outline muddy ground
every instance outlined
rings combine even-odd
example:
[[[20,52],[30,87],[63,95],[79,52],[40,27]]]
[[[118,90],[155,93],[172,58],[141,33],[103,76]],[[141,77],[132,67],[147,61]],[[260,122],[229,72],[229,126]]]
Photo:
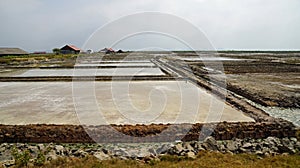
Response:
[[[206,63],[194,61],[189,61],[188,63],[197,75],[211,74],[210,78],[213,80],[226,80],[227,89],[251,100],[264,106],[271,106],[293,108],[299,108],[300,106],[299,102],[300,98],[300,55],[296,54],[273,54],[263,53],[241,54],[225,54],[223,53],[218,56],[242,59],[238,61],[221,61],[223,67],[220,67],[220,63],[206,61]],[[218,70],[224,70],[225,76],[218,74]],[[213,69],[216,71],[208,71],[206,68]]]

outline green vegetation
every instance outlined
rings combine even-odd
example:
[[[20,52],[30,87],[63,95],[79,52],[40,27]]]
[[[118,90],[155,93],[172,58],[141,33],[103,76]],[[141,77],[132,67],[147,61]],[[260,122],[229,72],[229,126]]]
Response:
[[[27,166],[31,158],[30,152],[28,150],[22,151],[24,152],[19,152],[16,148],[15,146],[14,148],[13,148],[11,153],[15,160],[15,163],[16,167],[22,167]]]
[[[58,55],[51,53],[47,54],[33,54],[18,56],[11,55],[0,57],[0,59],[9,59],[7,60],[11,59],[20,60],[25,60],[30,58],[34,59],[49,58],[47,59],[58,58],[69,58],[76,57],[79,55],[71,54],[58,54]]]
[[[15,145],[12,149],[11,153],[15,161],[15,167],[39,167],[45,165],[46,161],[46,154],[49,153],[49,148],[46,148],[38,153],[37,156],[34,157],[30,152],[28,149],[23,151],[22,152],[17,149]]]
[[[71,64],[72,68],[78,55],[70,54],[29,54],[31,55],[17,56],[8,56],[0,57],[0,64],[4,64],[7,66],[27,66],[32,67],[30,66],[36,67],[38,64],[38,66],[56,64],[62,65],[66,64],[70,67]]]
[[[5,65],[3,66],[7,68],[12,67],[22,67],[31,68],[46,67],[50,65],[54,65],[59,67],[68,68],[73,68],[74,65],[76,61],[76,59],[81,57],[83,58],[87,55],[76,54],[60,54],[50,53],[48,54],[32,54],[20,56],[11,56],[13,55],[0,57],[0,65]],[[104,60],[122,60],[127,54],[105,55],[103,55],[95,53],[96,54],[90,54],[88,55],[89,57],[93,56],[98,57],[99,55],[104,57],[101,58]]]
[[[39,152],[37,156],[34,160],[34,165],[39,166],[45,165],[44,164],[46,160],[45,153],[43,152]]]
[[[43,164],[28,164],[28,154],[20,154],[19,160],[15,160],[19,163],[18,167],[44,167],[48,168],[65,167],[77,168],[82,167],[90,168],[105,167],[117,168],[121,167],[126,168],[135,168],[144,167],[159,168],[163,167],[165,168],[186,167],[197,168],[202,167],[211,168],[215,167],[228,168],[226,167],[234,168],[238,168],[242,167],[246,168],[255,167],[259,168],[266,167],[291,167],[295,168],[300,167],[300,155],[283,155],[273,156],[261,158],[256,155],[248,154],[238,154],[234,155],[230,154],[225,154],[213,152],[200,152],[195,159],[191,159],[186,157],[172,156],[168,155],[162,156],[158,159],[154,159],[150,161],[145,162],[143,161],[129,160],[113,159],[109,160],[101,161],[94,157],[90,156],[83,158],[59,158],[46,163],[44,159],[41,163]]]

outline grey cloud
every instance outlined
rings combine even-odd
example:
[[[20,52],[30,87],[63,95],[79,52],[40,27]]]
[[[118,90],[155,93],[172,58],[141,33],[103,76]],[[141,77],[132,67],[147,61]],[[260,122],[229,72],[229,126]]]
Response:
[[[206,0],[191,0],[183,1],[179,0],[161,1],[149,0],[141,1],[125,0],[105,1],[94,0],[86,1],[80,0],[71,2],[66,0],[59,1],[55,0],[51,1],[31,0],[2,0],[0,3],[0,19],[1,23],[0,34],[0,46],[17,46],[29,51],[42,50],[50,50],[54,47],[59,47],[67,43],[71,43],[81,47],[91,34],[98,28],[109,22],[126,15],[146,11],[156,11],[163,12],[175,15],[187,20],[204,32],[216,48],[229,49],[300,49],[300,1],[296,0]],[[164,42],[166,48],[180,49],[182,46],[173,41]],[[131,40],[124,47],[132,48],[140,46],[135,40]],[[155,38],[148,38],[149,42],[144,44],[151,44]]]

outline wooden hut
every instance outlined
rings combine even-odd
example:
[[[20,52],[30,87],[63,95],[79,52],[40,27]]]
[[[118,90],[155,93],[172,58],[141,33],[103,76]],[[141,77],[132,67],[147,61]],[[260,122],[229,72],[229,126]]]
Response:
[[[81,50],[81,49],[73,45],[66,45],[60,49],[60,52],[63,54],[79,54]]]

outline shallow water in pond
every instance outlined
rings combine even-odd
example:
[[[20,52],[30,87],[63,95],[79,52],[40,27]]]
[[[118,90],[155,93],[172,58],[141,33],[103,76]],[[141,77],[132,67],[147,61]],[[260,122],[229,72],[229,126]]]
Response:
[[[202,57],[198,56],[200,57],[183,57],[179,58],[182,60],[191,61],[243,61],[244,59],[229,58],[227,57],[204,57],[200,56]]]
[[[164,75],[164,73],[158,68],[108,68],[100,69],[102,68],[88,69],[78,69],[74,68],[76,69],[32,69],[25,72],[15,76],[18,77],[38,77],[47,76],[45,77],[54,76],[133,76],[133,75],[137,76],[158,75]]]
[[[134,67],[135,66],[139,67],[144,66],[154,66],[156,65],[150,62],[147,63],[88,63],[78,64],[74,65],[77,67],[88,66],[94,66],[98,67],[96,66],[103,67],[112,66],[123,67],[130,66]]]
[[[204,90],[199,88],[192,84],[181,81],[144,81],[126,82],[121,82],[19,82],[0,82],[0,108],[1,112],[0,119],[0,124],[35,124],[39,123],[54,124],[85,124],[89,125],[110,124],[134,124],[138,123],[142,124],[159,123],[185,123],[206,122],[229,121],[255,121],[251,118],[246,116],[241,112],[222,102]]]

